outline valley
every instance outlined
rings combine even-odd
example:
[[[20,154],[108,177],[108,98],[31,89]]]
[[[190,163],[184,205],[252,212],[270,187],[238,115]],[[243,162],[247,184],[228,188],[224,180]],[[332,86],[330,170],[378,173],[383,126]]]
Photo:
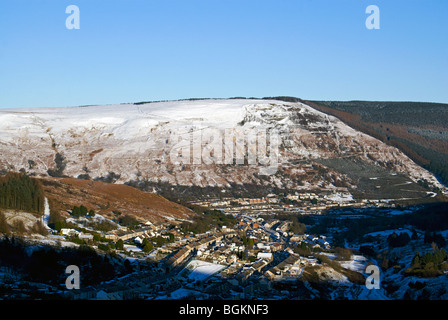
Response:
[[[303,101],[283,99],[246,99],[241,98],[171,101],[83,107],[0,110],[0,169],[2,175],[0,217],[0,295],[3,299],[138,300],[204,299],[208,300],[255,299],[293,300],[447,299],[447,189],[432,172],[420,166],[398,148],[349,126],[334,116],[318,111]],[[81,268],[81,290],[67,290],[65,268],[74,264]],[[381,281],[379,289],[368,289],[366,268],[371,265],[380,269]],[[33,191],[33,197],[25,196],[27,188]]]

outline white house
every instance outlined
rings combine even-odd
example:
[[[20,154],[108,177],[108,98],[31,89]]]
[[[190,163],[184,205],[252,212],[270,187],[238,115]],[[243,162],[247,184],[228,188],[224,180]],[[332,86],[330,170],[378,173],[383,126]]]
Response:
[[[259,259],[272,260],[273,256],[272,258],[272,253],[268,252],[259,252],[257,255],[257,259]]]
[[[62,228],[61,231],[62,234],[66,236],[79,236],[80,232],[74,229],[64,228]]]
[[[256,244],[257,248],[261,250],[270,251],[270,246],[266,244],[260,242]]]
[[[79,239],[92,240],[93,240],[93,235],[91,234],[86,234],[81,232],[81,233],[78,234]]]

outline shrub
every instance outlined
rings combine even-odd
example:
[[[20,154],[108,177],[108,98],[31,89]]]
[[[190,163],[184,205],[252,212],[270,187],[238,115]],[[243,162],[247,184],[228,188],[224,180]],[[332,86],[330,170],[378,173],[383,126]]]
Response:
[[[388,242],[391,247],[402,247],[406,245],[410,242],[411,239],[407,232],[400,233],[398,236],[395,232],[393,234],[388,237]]]
[[[121,217],[120,216],[119,223],[122,225],[127,227],[131,229],[135,228],[139,223],[139,222],[134,216],[130,215],[125,215]]]
[[[99,244],[98,245],[98,249],[105,251],[109,251],[110,249],[109,245],[101,243]]]
[[[351,259],[352,253],[350,249],[338,247],[334,249],[337,256],[337,260],[339,260],[346,261]]]
[[[33,232],[44,236],[48,234],[48,232],[46,228],[41,220],[38,220],[33,226],[31,231]]]
[[[10,233],[10,229],[8,223],[7,224],[6,218],[3,212],[0,212],[0,234],[8,234]]]
[[[414,256],[411,263],[411,267],[405,270],[405,274],[411,276],[413,275],[421,277],[435,277],[441,275],[448,267],[447,258],[447,254],[445,249],[438,249],[433,252],[434,253],[428,252],[421,256],[419,252]]]
[[[27,232],[27,230],[24,224],[23,220],[15,220],[13,223],[13,228],[14,232],[19,233],[17,234],[22,234],[26,232]]]
[[[365,245],[366,246],[361,246],[360,249],[359,249],[362,254],[369,256],[374,257],[376,254],[372,247],[371,246],[367,246]]]
[[[124,248],[124,243],[122,239],[120,239],[116,242],[115,246],[117,250],[123,250]]]

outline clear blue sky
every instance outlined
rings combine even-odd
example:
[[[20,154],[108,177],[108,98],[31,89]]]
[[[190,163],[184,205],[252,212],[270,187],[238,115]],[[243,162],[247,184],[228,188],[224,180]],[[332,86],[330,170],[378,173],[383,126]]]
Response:
[[[203,97],[225,98],[234,96],[257,97],[288,95],[307,99],[340,100],[386,100],[448,102],[448,0],[174,0],[0,0],[0,108],[13,107],[47,107],[118,103]],[[365,27],[366,7],[372,3],[380,8],[380,30],[369,30]],[[72,3],[80,8],[80,30],[68,30],[64,24],[68,15],[64,10]]]

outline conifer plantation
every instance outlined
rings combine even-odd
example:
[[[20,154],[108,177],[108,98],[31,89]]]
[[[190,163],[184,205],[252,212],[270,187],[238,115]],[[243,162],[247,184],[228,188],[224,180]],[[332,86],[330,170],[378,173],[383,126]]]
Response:
[[[22,173],[8,173],[4,176],[0,176],[0,209],[11,209],[25,211],[35,213],[43,213],[44,209],[44,192],[41,183],[36,179],[34,179]]]

